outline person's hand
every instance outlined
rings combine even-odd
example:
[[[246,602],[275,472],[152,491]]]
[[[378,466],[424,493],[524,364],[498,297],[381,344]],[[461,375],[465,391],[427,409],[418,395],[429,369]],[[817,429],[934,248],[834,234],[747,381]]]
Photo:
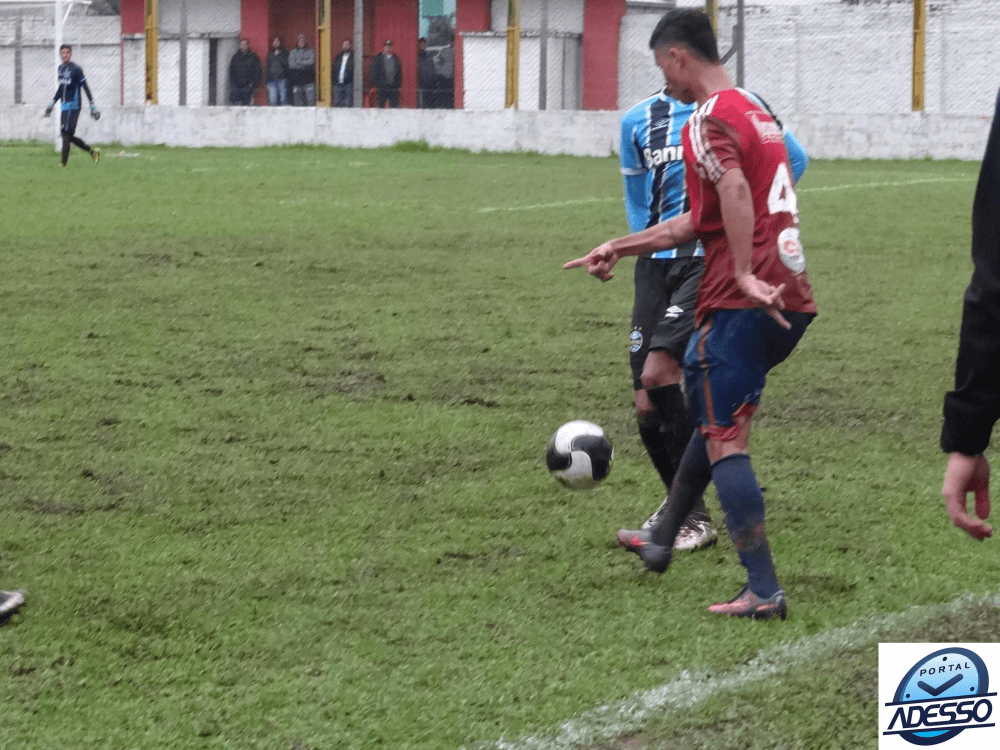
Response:
[[[956,452],[950,454],[942,489],[947,511],[954,525],[979,541],[992,536],[992,527],[984,521],[990,513],[989,483],[990,469],[987,459],[983,456],[968,456]],[[974,492],[976,519],[969,516],[967,505],[967,495]]]
[[[90,111],[91,117],[95,120],[99,120],[101,115],[96,106],[96,104],[92,103],[90,105]]]
[[[609,241],[595,248],[587,255],[564,264],[564,268],[586,267],[589,273],[603,281],[608,281],[613,278],[612,269],[619,259],[617,254],[613,249]]]
[[[50,104],[46,106],[44,114],[45,117],[49,117],[51,114],[53,110],[54,106],[54,104],[50,103]]]
[[[779,325],[786,329],[790,329],[791,325],[779,311],[784,308],[782,293],[785,288],[784,284],[775,287],[749,273],[736,277],[736,282],[745,295],[758,306],[763,308]]]

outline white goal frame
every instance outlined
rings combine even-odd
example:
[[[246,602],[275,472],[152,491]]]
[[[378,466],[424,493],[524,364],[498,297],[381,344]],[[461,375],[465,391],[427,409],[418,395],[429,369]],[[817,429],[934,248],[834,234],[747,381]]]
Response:
[[[91,6],[91,0],[0,0],[0,9],[24,7],[45,7],[52,6],[55,25],[54,54],[53,81],[51,90],[55,91],[58,86],[58,68],[62,64],[60,50],[64,40],[64,29],[70,15],[75,6]],[[54,117],[54,139],[57,150],[61,148],[60,127],[60,117]]]

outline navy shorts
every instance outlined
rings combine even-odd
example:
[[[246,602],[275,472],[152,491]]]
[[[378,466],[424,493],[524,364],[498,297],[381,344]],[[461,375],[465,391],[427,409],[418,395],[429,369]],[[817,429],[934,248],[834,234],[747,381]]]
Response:
[[[640,379],[647,354],[652,349],[661,349],[670,354],[678,363],[682,363],[688,342],[693,331],[698,287],[704,268],[704,258],[692,257],[672,259],[658,259],[640,255],[635,261],[635,299],[632,316],[632,329],[630,335],[630,360],[635,390],[643,389]]]
[[[718,310],[709,315],[691,337],[684,358],[685,389],[690,410],[704,436],[722,441],[734,440],[739,432],[738,418],[752,416],[758,407],[768,371],[787,358],[797,344],[815,315],[811,313],[781,311],[792,327],[785,330],[761,308],[741,310]]]

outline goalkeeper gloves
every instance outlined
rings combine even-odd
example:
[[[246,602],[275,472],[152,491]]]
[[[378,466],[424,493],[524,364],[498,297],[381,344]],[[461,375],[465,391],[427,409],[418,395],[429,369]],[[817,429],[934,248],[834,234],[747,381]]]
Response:
[[[95,120],[99,120],[101,115],[97,109],[95,104],[91,101],[90,107],[90,111],[91,117]]]
[[[46,107],[45,112],[45,116],[48,117],[50,116],[54,107],[55,102],[52,102]]]

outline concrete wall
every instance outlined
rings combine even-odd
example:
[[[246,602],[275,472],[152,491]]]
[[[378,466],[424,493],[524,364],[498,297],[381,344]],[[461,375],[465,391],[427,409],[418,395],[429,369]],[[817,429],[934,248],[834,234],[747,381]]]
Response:
[[[603,157],[618,151],[618,112],[577,111],[516,111],[482,112],[455,110],[363,110],[248,107],[151,107],[104,108],[102,120],[95,122],[84,113],[77,133],[94,143],[150,144],[197,147],[212,146],[251,147],[299,143],[368,148],[386,146],[401,141],[424,140],[433,145],[483,151],[537,151],[543,153]],[[798,115],[786,119],[814,158],[981,159],[991,119],[966,115]],[[0,140],[52,140],[54,133],[52,121],[43,119],[37,106],[0,107]]]
[[[745,86],[763,96],[782,118],[807,114],[884,115],[909,113],[911,106],[912,25],[913,3],[908,0],[820,0],[795,6],[774,0],[746,0]],[[928,3],[925,84],[925,112],[936,114],[991,115],[1000,78],[1000,0],[937,0]],[[618,107],[624,109],[663,86],[662,74],[654,65],[647,43],[662,10],[631,6],[621,28]],[[723,54],[733,46],[733,29],[737,20],[734,0],[723,0],[719,15],[719,50]],[[735,81],[736,56],[725,66]]]
[[[504,108],[506,85],[505,73],[506,47],[506,36],[494,32],[474,33],[467,32],[463,35],[464,45],[464,108],[471,110],[500,110]],[[582,101],[581,90],[581,40],[579,36],[560,33],[549,36],[547,46],[546,108],[552,110],[580,109]],[[530,32],[522,35],[520,46],[519,99],[518,105],[521,110],[535,110],[539,109],[541,38]]]

